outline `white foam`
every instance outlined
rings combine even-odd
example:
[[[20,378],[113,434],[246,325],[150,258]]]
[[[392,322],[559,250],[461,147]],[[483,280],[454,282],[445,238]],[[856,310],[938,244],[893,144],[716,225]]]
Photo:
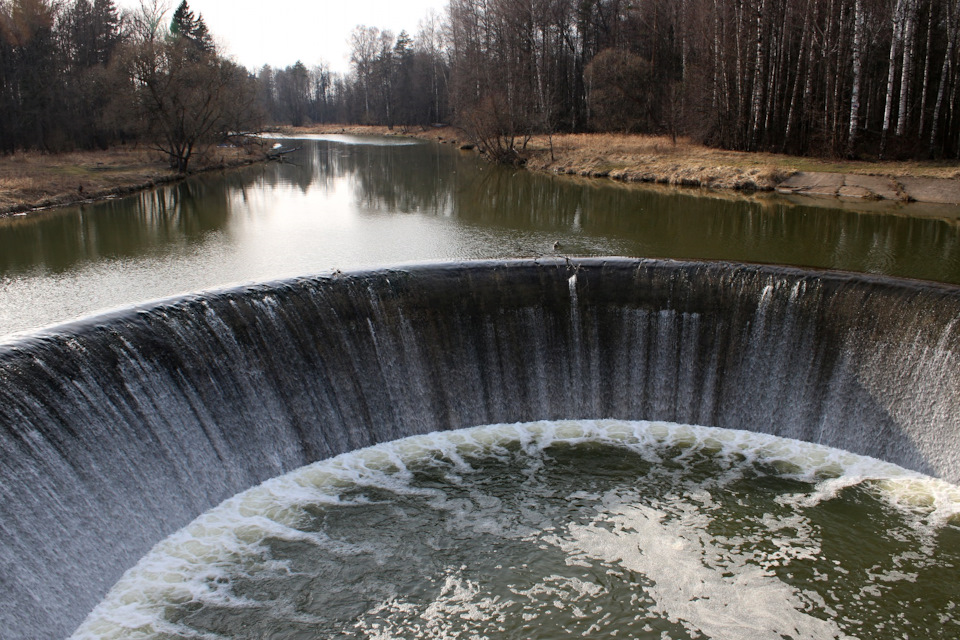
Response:
[[[268,538],[296,540],[321,547],[340,557],[372,551],[295,528],[309,505],[349,505],[345,492],[359,487],[381,488],[397,495],[416,495],[453,514],[456,525],[503,536],[542,541],[566,551],[570,566],[587,565],[596,560],[646,575],[651,583],[638,586],[659,613],[692,631],[732,639],[845,637],[836,622],[819,619],[802,612],[811,606],[825,607],[820,596],[788,586],[773,575],[773,568],[818,555],[819,547],[802,510],[834,497],[844,488],[870,480],[870,486],[892,504],[914,515],[918,526],[931,528],[957,517],[960,506],[959,488],[876,460],[825,447],[755,433],[659,422],[600,421],[559,421],[498,425],[417,436],[364,449],[310,465],[233,497],[162,542],[125,575],[74,634],[75,639],[152,637],[159,634],[204,637],[163,620],[165,604],[198,601],[234,605],[240,603],[226,584],[225,567],[244,565],[247,573],[285,571],[284,565],[264,555],[263,543]],[[765,515],[760,522],[776,550],[741,552],[738,539],[712,539],[706,532],[715,505],[712,493],[739,477],[738,464],[702,485],[688,486],[668,504],[648,504],[620,492],[594,496],[606,509],[591,525],[552,525],[532,512],[517,522],[493,496],[472,494],[470,510],[461,508],[441,491],[411,485],[412,469],[437,458],[449,462],[448,480],[454,485],[472,471],[468,457],[508,458],[517,447],[530,455],[529,478],[536,478],[545,451],[555,444],[589,442],[625,447],[654,465],[660,474],[676,473],[660,467],[666,449],[680,450],[680,459],[703,451],[724,459],[774,466],[784,475],[816,483],[813,491],[779,497],[779,504],[795,509],[790,515]],[[415,618],[429,637],[445,629],[446,616],[469,620],[479,616],[492,625],[510,603],[486,598],[476,583],[450,573],[439,597],[429,607],[418,609],[399,596],[369,613],[379,626],[362,629],[369,637],[392,638],[388,615]],[[534,587],[514,593],[532,603],[548,593],[555,601],[580,613],[603,588],[591,583],[551,575]],[[879,580],[909,580],[910,573],[890,571],[877,575]]]
[[[806,605],[798,591],[776,578],[772,573],[713,543],[707,531],[709,517],[691,505],[676,504],[673,515],[680,518],[669,520],[668,512],[641,505],[620,504],[588,526],[572,525],[565,536],[555,538],[555,542],[572,557],[586,556],[642,574],[652,583],[638,586],[655,602],[651,609],[690,631],[704,634],[708,637],[732,640],[780,640],[784,637],[812,640],[847,637],[833,621],[824,620],[802,612]]]

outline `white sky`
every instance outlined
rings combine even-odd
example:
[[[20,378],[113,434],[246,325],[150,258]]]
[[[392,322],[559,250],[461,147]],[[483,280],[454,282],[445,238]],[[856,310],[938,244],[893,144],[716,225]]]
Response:
[[[416,35],[418,24],[431,8],[442,14],[448,0],[187,0],[192,13],[202,15],[207,26],[226,54],[250,69],[256,69],[267,63],[275,67],[286,67],[299,60],[309,67],[326,61],[332,70],[343,72],[349,69],[349,52],[348,39],[355,26],[360,24],[391,30],[396,34],[405,28],[411,36]],[[139,0],[114,0],[120,9],[138,8]],[[169,18],[182,0],[166,0],[170,7]]]

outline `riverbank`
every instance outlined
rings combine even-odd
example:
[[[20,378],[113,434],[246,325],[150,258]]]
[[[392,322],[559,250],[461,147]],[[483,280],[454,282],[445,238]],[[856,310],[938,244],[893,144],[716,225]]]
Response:
[[[838,162],[777,154],[736,152],[711,148],[680,139],[676,145],[669,137],[616,134],[562,134],[532,137],[523,153],[529,170],[594,178],[706,188],[721,191],[777,191],[784,194],[834,197],[856,201],[879,200],[960,205],[960,162]],[[119,147],[107,150],[54,154],[26,152],[0,157],[0,217],[126,195],[185,178],[169,169],[157,152],[144,147]],[[458,146],[471,145],[463,131],[452,127],[431,128],[348,125],[317,125],[306,127],[283,127],[279,132],[291,136],[306,134],[336,134],[409,136]],[[264,160],[266,147],[257,145],[244,148],[211,148],[198,159],[189,174],[247,165]]]
[[[553,173],[607,178],[627,182],[642,182],[738,191],[776,191],[787,194],[947,204],[960,204],[960,162],[889,162],[833,161],[779,154],[738,152],[711,148],[680,139],[675,145],[669,137],[614,134],[562,134],[551,137],[535,136],[527,145],[527,166],[532,169]]]
[[[667,137],[609,134],[570,134],[554,136],[552,142],[544,137],[534,138],[528,145],[528,167],[548,172],[610,178],[627,182],[644,182],[745,191],[774,191],[795,194],[960,204],[960,162],[840,162],[770,153],[750,153],[713,149],[681,139],[675,144]]]
[[[551,173],[610,179],[626,182],[640,182],[736,191],[775,191],[791,195],[825,196],[856,200],[885,200],[960,205],[960,162],[892,162],[836,161],[769,153],[748,153],[711,148],[682,139],[675,143],[667,136],[613,134],[558,134],[551,137],[534,135],[523,152],[527,168]],[[464,132],[451,127],[423,129],[327,125],[284,129],[288,135],[308,133],[344,133],[358,135],[406,135],[460,146],[472,144]]]
[[[54,207],[106,199],[129,194],[183,179],[185,175],[170,170],[158,152],[142,146],[123,146],[100,151],[85,151],[57,154],[46,154],[38,152],[21,152],[8,156],[0,156],[0,216],[15,215]],[[198,157],[187,175],[247,165],[264,160],[265,149],[258,145],[243,147],[212,147]]]

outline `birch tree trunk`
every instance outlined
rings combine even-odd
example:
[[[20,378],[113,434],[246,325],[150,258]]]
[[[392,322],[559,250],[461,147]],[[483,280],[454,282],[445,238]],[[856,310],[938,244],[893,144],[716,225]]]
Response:
[[[752,150],[756,147],[760,119],[764,85],[763,76],[764,43],[763,38],[763,14],[766,0],[759,0],[756,12],[756,57],[754,67],[751,107],[751,125],[749,145]]]
[[[948,33],[947,45],[940,80],[937,98],[935,105],[931,123],[930,150],[930,155],[936,155],[936,143],[941,112],[945,90],[951,71],[951,65],[953,53],[953,49],[956,43],[955,16],[956,10],[948,5],[946,13],[947,35]],[[958,0],[958,5],[960,5],[960,0]]]
[[[905,19],[903,35],[902,67],[900,90],[899,116],[895,134],[899,137],[904,136],[909,116],[909,100],[913,59],[913,52],[915,45],[915,26],[916,0],[906,0],[904,7],[905,13]]]
[[[781,148],[781,153],[785,150],[791,136],[797,110],[797,105],[800,87],[803,76],[803,61],[806,49],[809,47],[811,15],[813,12],[811,9],[812,1],[808,0],[806,4],[806,9],[804,13],[804,23],[801,38],[799,54],[799,65],[798,65],[789,104],[784,137]]]
[[[743,118],[745,109],[743,72],[744,68],[742,37],[744,28],[743,21],[743,4],[741,0],[734,0],[735,6],[736,28],[735,26],[736,46],[736,98],[737,124],[735,138],[736,136],[736,146],[742,149],[743,145],[743,133],[745,128]]]
[[[890,48],[886,97],[881,142],[880,157],[883,158],[885,151],[892,118],[896,77],[897,47],[902,36],[902,17],[904,0],[897,0],[892,19],[892,32]]]
[[[771,130],[780,114],[778,104],[783,93],[781,87],[786,76],[786,67],[785,63],[788,56],[786,49],[788,39],[786,34],[791,18],[791,3],[784,2],[780,4],[782,8],[779,21],[776,17],[772,19],[770,32],[771,38],[770,75],[771,77],[767,94],[763,130],[765,136],[769,137]]]
[[[846,63],[845,56],[848,14],[846,3],[840,3],[840,17],[833,46],[834,54],[834,72],[828,74],[833,80],[833,95],[832,106],[830,110],[830,150],[832,154],[837,153],[840,145],[838,138],[841,133],[842,127],[840,123],[842,108],[842,98],[841,91],[845,75],[843,67]]]
[[[726,64],[726,57],[724,53],[724,45],[722,37],[724,32],[720,0],[713,0],[714,22],[713,46],[714,50],[714,92],[713,105],[716,113],[721,114],[720,119],[725,120],[729,110],[729,85]]]
[[[859,124],[860,94],[862,81],[863,53],[865,19],[863,13],[863,0],[856,0],[854,8],[854,34],[852,55],[853,59],[853,83],[851,97],[851,105],[846,155],[851,157],[854,153]]]
[[[919,126],[918,135],[922,137],[925,129],[925,116],[927,104],[929,81],[929,77],[931,62],[931,45],[933,34],[933,29],[935,6],[931,3],[929,8],[928,23],[925,51],[924,69],[921,93],[921,102],[919,112]]]
[[[810,41],[808,47],[805,76],[803,99],[800,105],[801,113],[801,129],[803,125],[803,118],[808,112],[811,121],[814,117],[813,110],[813,88],[815,76],[818,49],[817,34],[818,31],[817,24],[820,12],[820,0],[816,0],[814,5],[815,11],[811,25]]]

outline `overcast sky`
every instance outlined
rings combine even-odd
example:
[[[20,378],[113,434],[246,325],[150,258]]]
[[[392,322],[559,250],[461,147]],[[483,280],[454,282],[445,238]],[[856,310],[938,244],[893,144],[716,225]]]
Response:
[[[201,13],[210,31],[227,54],[246,67],[255,69],[265,64],[283,68],[300,60],[309,67],[326,61],[334,71],[346,71],[349,67],[348,39],[355,26],[361,24],[391,30],[396,34],[405,29],[412,35],[416,34],[418,24],[431,8],[442,14],[448,0],[188,0],[188,5],[195,15]],[[118,7],[125,9],[139,7],[139,0],[115,0]],[[170,16],[182,0],[168,0]]]

